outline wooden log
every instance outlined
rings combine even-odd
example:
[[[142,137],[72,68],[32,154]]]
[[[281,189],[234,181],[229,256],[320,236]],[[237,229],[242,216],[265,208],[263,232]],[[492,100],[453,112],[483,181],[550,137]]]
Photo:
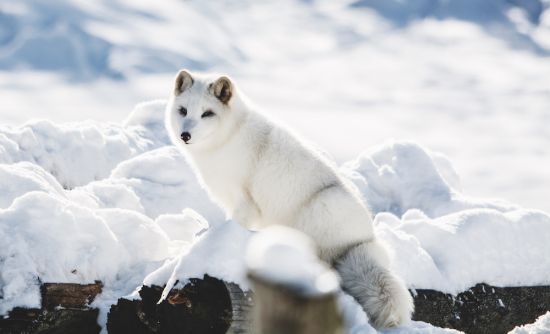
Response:
[[[440,327],[453,328],[469,334],[489,334],[506,333],[517,326],[534,322],[536,318],[550,310],[550,286],[520,287],[495,287],[485,284],[477,284],[476,286],[455,296],[432,290],[419,290],[413,291],[415,306],[414,320],[424,321]]]
[[[41,309],[35,309],[15,308],[9,312],[8,317],[4,318],[0,318],[0,334],[38,333],[59,334],[68,333],[91,334],[95,334],[99,333],[101,329],[97,323],[98,310],[89,307],[89,305],[102,290],[102,286],[101,282],[96,282],[92,284],[47,283],[41,284],[41,289],[42,305]]]
[[[112,306],[108,316],[107,329],[110,334],[127,333],[145,334],[150,333],[184,333],[188,334],[217,333],[246,333],[249,326],[248,310],[251,299],[248,293],[244,292],[236,285],[205,275],[203,279],[194,278],[181,289],[172,289],[166,300],[157,305],[164,287],[154,286],[150,287],[144,286],[140,289],[141,300],[131,300],[119,299],[116,305]]]
[[[183,327],[188,333],[222,333],[252,333],[250,308],[254,305],[251,292],[245,292],[237,285],[206,276],[204,280],[194,279],[189,287],[173,291],[169,296],[172,304],[167,301],[162,307],[156,304],[162,291],[162,287],[142,287],[142,301],[119,299],[118,303],[112,306],[109,316],[109,333],[174,333]],[[479,283],[474,287],[455,296],[432,290],[413,290],[416,310],[413,318],[441,327],[458,329],[469,334],[505,333],[519,325],[535,322],[536,318],[550,309],[550,286],[528,287],[511,287],[501,288]],[[63,302],[49,302],[71,294],[88,297],[78,299],[90,301],[90,291],[97,291],[98,287],[58,284],[52,284],[42,289],[47,301],[42,309],[32,309],[16,308],[9,312],[8,317],[0,317],[0,334],[39,333],[70,333],[97,334],[100,330],[97,321],[98,310],[90,309],[86,302],[80,305]],[[292,301],[294,308],[299,308],[296,318],[304,318],[302,301],[298,299]],[[256,294],[264,294],[264,287],[259,283]],[[55,305],[72,305],[72,308],[60,308]],[[267,294],[273,291],[273,287],[266,287]],[[212,326],[206,325],[214,318]],[[186,322],[183,326],[180,321]]]
[[[36,328],[36,325],[41,314],[41,309],[29,309],[16,307],[10,311],[7,317],[0,317],[0,334],[5,334],[34,333]]]
[[[41,285],[42,308],[48,310],[53,310],[58,307],[69,308],[75,308],[79,309],[86,308],[102,290],[103,284],[97,280],[95,283],[91,284],[58,283],[45,283]]]

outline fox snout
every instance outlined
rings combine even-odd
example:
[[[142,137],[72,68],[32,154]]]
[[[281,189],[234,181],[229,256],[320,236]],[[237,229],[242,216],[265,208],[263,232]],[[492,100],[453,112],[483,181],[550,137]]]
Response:
[[[191,134],[188,132],[182,132],[180,137],[181,137],[182,140],[187,144],[188,142],[191,138]]]

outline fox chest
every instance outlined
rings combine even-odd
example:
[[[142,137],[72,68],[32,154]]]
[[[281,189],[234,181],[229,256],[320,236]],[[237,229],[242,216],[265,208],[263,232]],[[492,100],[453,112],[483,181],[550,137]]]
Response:
[[[198,168],[202,178],[210,193],[216,201],[223,205],[226,210],[233,210],[245,196],[245,189],[249,176],[249,169],[245,159],[234,157],[230,157],[226,155],[214,155],[200,159],[197,163]]]

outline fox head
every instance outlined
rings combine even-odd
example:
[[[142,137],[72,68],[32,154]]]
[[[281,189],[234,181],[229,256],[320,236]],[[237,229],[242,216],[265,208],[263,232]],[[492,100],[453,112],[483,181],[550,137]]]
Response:
[[[181,70],[176,77],[172,95],[167,106],[166,115],[166,126],[173,142],[190,150],[197,148],[206,147],[215,143],[229,131],[234,117],[231,106],[234,99],[234,86],[230,79],[226,76],[215,77],[198,75],[192,75],[188,70]]]

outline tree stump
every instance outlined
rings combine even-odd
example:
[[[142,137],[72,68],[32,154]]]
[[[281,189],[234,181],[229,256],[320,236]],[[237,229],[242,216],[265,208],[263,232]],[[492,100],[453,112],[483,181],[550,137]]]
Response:
[[[310,296],[302,295],[287,287],[271,283],[260,278],[250,275],[254,287],[256,303],[252,314],[254,333],[261,334],[344,334],[343,320],[339,312],[335,293],[318,296]]]
[[[251,238],[247,251],[246,260],[248,277],[251,282],[255,296],[255,304],[252,315],[253,323],[252,329],[255,334],[344,334],[343,319],[337,304],[337,294],[340,290],[338,278],[336,272],[318,258],[315,245],[309,237],[300,231],[282,226],[271,226],[256,234]]]

